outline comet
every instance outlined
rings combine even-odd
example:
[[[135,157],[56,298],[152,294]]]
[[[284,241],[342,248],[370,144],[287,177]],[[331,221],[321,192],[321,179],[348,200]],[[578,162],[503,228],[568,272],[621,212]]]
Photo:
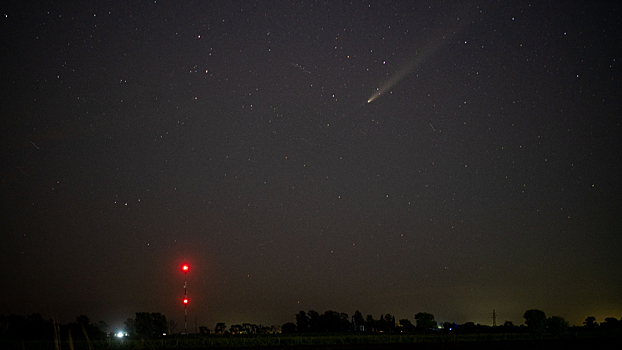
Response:
[[[367,101],[367,103],[371,103],[371,102],[379,97],[405,78],[431,54],[431,50],[427,50],[417,55],[414,59],[413,59],[405,66],[396,73],[388,80],[380,85]]]
[[[420,60],[415,59],[407,65],[401,69],[395,74],[389,80],[384,83],[378,88],[376,90],[368,100],[368,103],[370,103],[392,88],[395,85],[407,76],[419,62]]]
[[[388,91],[405,78],[420,65],[440,48],[449,41],[449,40],[457,31],[457,29],[461,27],[461,24],[456,23],[436,32],[435,36],[425,44],[421,45],[422,49],[403,67],[398,71],[389,79],[380,85],[373,93],[366,103],[370,103],[375,100]]]

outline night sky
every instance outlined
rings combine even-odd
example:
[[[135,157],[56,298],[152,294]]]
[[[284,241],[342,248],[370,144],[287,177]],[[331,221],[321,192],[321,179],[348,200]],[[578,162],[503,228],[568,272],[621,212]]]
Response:
[[[217,322],[274,325],[293,321],[300,310],[392,315],[413,321],[417,312],[433,312],[437,321],[491,323],[494,308],[498,324],[506,320],[522,325],[524,311],[535,307],[579,326],[587,316],[622,318],[622,192],[620,182],[622,93],[620,9],[594,1],[485,1],[479,2],[419,1],[157,1],[14,1],[1,4],[1,24],[0,229],[0,313],[26,315],[37,312],[68,323],[81,314],[116,327],[137,312],[161,312],[183,326],[183,262],[188,262],[189,328],[204,325],[213,329]]]

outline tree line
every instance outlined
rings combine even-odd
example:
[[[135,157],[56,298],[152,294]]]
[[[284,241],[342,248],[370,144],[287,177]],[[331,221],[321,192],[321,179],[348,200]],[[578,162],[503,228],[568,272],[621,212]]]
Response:
[[[552,316],[547,318],[543,310],[531,309],[524,312],[525,325],[516,326],[510,321],[505,321],[502,326],[494,327],[468,322],[459,325],[455,323],[447,322],[440,324],[435,320],[433,314],[421,311],[414,316],[415,325],[408,319],[400,319],[397,323],[395,317],[389,314],[382,315],[376,320],[372,315],[368,315],[364,318],[358,309],[350,318],[347,314],[329,310],[322,314],[312,310],[307,312],[301,311],[295,315],[295,322],[288,322],[282,326],[282,333],[329,332],[337,333],[342,332],[416,332],[449,331],[477,333],[482,333],[494,331],[501,332],[529,332],[536,335],[547,333],[558,336],[567,333],[570,327],[568,322],[562,316]],[[591,316],[586,318],[581,328],[585,330],[610,330],[615,329],[622,330],[622,318],[619,320],[613,317],[606,318],[604,322],[597,324],[595,317]]]
[[[0,315],[0,340],[34,340],[47,341],[51,339],[73,339],[83,341],[99,340],[107,337],[107,332],[108,326],[103,320],[96,323],[92,323],[87,316],[81,315],[77,317],[75,322],[62,325],[52,319],[45,320],[40,313],[35,313],[28,316],[13,315]]]
[[[164,336],[172,333],[171,328],[176,329],[176,323],[167,320],[163,314],[159,313],[137,312],[134,318],[128,318],[124,323],[124,330],[128,337],[137,335],[141,337],[147,337],[147,338],[159,336]]]
[[[250,323],[234,324],[228,327],[222,322],[217,323],[214,329],[214,334],[248,334],[289,333],[334,333],[357,332],[430,332],[434,331],[476,333],[499,332],[509,333],[518,332],[530,332],[535,335],[547,334],[562,335],[569,331],[569,323],[561,316],[547,317],[543,310],[532,309],[525,311],[523,316],[525,320],[524,325],[515,325],[510,321],[506,321],[500,326],[495,327],[468,322],[461,324],[446,322],[439,324],[431,313],[420,312],[413,316],[414,323],[409,319],[396,320],[392,314],[385,314],[376,319],[371,314],[364,317],[357,309],[351,317],[347,314],[330,310],[321,314],[313,310],[307,312],[301,311],[295,314],[295,322],[288,322],[280,327],[276,326],[267,327]],[[29,340],[72,339],[82,341],[101,340],[115,335],[108,332],[108,325],[102,321],[92,324],[87,316],[79,315],[75,321],[62,326],[52,319],[45,320],[40,314],[36,313],[28,316],[10,315],[0,315],[0,340]],[[124,323],[124,336],[143,338],[155,338],[175,333],[177,326],[174,321],[168,319],[160,313],[137,312],[134,318],[128,318]],[[622,331],[622,319],[611,317],[605,318],[604,322],[598,323],[595,317],[588,316],[581,327],[574,327],[573,330],[590,331]],[[210,334],[211,330],[202,325],[199,329],[201,334]]]
[[[334,333],[343,332],[394,332],[430,331],[438,328],[438,324],[434,319],[434,315],[429,313],[423,312],[417,313],[414,318],[415,325],[408,319],[401,319],[396,322],[396,318],[390,314],[385,314],[376,319],[371,315],[363,316],[360,311],[356,310],[351,318],[347,314],[330,310],[321,314],[313,310],[307,312],[301,311],[295,315],[296,323],[290,322],[282,326],[282,333],[307,332],[330,332]]]

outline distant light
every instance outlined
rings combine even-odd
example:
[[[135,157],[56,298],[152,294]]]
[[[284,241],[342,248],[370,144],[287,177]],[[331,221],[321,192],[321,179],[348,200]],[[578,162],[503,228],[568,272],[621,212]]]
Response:
[[[116,337],[121,338],[125,335],[124,334],[123,332],[118,332],[116,335]]]
[[[188,298],[184,298],[183,300],[183,304],[188,304],[189,300],[188,302]]]
[[[181,268],[184,273],[187,273],[189,270],[189,265],[187,264],[183,264]]]
[[[452,328],[449,328],[449,331],[452,331]]]

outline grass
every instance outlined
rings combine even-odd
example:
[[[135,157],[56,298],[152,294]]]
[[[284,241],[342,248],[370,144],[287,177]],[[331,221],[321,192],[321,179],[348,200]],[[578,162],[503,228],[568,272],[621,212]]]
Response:
[[[154,339],[111,338],[102,340],[83,341],[64,339],[58,344],[58,340],[42,341],[0,341],[0,348],[8,350],[88,350],[125,349],[148,350],[206,348],[225,348],[291,346],[360,345],[381,344],[408,344],[426,342],[464,342],[518,340],[532,339],[531,335],[524,333],[478,333],[474,334],[462,333],[439,333],[424,334],[305,334],[251,335],[200,335],[176,336]]]

